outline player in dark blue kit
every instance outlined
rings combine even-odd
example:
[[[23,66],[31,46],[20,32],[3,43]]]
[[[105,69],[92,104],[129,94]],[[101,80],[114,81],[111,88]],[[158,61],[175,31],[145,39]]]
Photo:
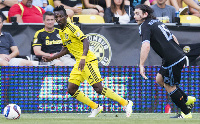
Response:
[[[153,11],[150,6],[145,5],[141,4],[136,6],[134,13],[134,17],[137,23],[140,25],[139,30],[140,35],[142,39],[142,43],[140,57],[140,73],[145,79],[149,79],[145,76],[145,71],[144,64],[148,56],[150,49],[150,45],[154,50],[162,59],[162,65],[159,72],[156,77],[156,81],[160,86],[164,87],[177,107],[181,109],[182,112],[173,118],[192,118],[191,110],[193,107],[196,100],[196,98],[191,96],[187,96],[178,86],[180,84],[181,74],[181,70],[182,70],[185,63],[186,63],[187,57],[179,46],[178,40],[176,38],[168,29],[163,23],[156,19],[153,15]]]

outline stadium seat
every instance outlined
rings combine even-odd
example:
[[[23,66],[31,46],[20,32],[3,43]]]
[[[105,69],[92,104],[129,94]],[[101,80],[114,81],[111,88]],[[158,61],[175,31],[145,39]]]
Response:
[[[187,5],[183,0],[182,3],[182,8],[187,7]]]
[[[180,23],[200,23],[200,18],[196,16],[192,15],[180,15]]]
[[[98,15],[75,15],[72,17],[72,21],[73,21],[73,17],[79,17],[79,23],[105,23],[104,18]]]
[[[53,0],[48,0],[49,4],[50,5],[54,7],[55,7],[54,4]]]

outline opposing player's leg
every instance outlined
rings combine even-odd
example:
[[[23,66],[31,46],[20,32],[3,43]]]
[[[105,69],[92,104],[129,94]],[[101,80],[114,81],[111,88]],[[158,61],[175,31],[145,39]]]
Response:
[[[187,114],[187,115],[182,112],[181,113],[176,115],[177,116],[169,117],[172,118],[192,118],[192,116],[191,112]]]
[[[185,103],[183,96],[176,87],[176,85],[172,86],[168,85],[169,84],[164,84],[165,89],[166,89],[170,96],[172,100],[176,105],[176,106],[180,108],[182,112],[186,115],[190,113],[190,110],[188,109],[186,104]]]
[[[159,72],[156,77],[156,83],[157,83],[162,87],[164,87],[164,81],[162,76]]]
[[[179,91],[179,93],[180,91],[183,96],[185,102],[189,110],[191,111],[191,110],[194,106],[195,101],[196,103],[196,98],[192,96],[187,96],[177,85],[177,87]]]
[[[191,111],[193,107],[194,107],[194,102],[196,102],[196,98],[191,96],[188,96],[186,102],[187,107],[189,110],[190,111]],[[181,113],[176,115],[177,116],[170,117],[173,118],[192,118],[192,116],[191,112],[190,113],[186,115],[182,112]]]
[[[179,62],[174,65],[166,68],[161,68],[161,71],[160,71],[162,74],[164,82],[164,86],[170,96],[172,100],[176,105],[177,107],[181,109],[182,113],[183,111],[182,117],[187,118],[192,118],[192,115],[186,104],[187,95],[178,87],[176,86],[180,84],[181,76],[181,71],[185,63],[185,60],[183,60]]]
[[[191,110],[194,106],[195,101],[196,103],[196,98],[192,96],[188,96],[187,99],[186,106],[187,104],[188,109],[190,109],[190,112]]]

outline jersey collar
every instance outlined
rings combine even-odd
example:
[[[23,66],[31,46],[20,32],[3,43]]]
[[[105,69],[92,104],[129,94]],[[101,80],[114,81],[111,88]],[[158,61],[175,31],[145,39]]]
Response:
[[[69,23],[67,21],[67,23],[63,30],[62,31],[62,32],[68,27]]]

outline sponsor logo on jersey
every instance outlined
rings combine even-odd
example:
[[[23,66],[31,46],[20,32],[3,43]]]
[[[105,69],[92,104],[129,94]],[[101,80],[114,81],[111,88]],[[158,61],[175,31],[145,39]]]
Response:
[[[94,52],[99,62],[100,63],[105,66],[108,66],[111,60],[112,54],[112,52],[110,44],[106,38],[102,35],[97,33],[90,33],[85,35],[87,36],[87,37],[90,42],[90,50]]]
[[[189,46],[185,46],[183,49],[183,50],[185,53],[189,53],[191,49]]]
[[[68,39],[68,34],[65,34],[65,39]]]
[[[57,38],[61,39],[60,35],[59,34],[55,35],[57,36]]]

